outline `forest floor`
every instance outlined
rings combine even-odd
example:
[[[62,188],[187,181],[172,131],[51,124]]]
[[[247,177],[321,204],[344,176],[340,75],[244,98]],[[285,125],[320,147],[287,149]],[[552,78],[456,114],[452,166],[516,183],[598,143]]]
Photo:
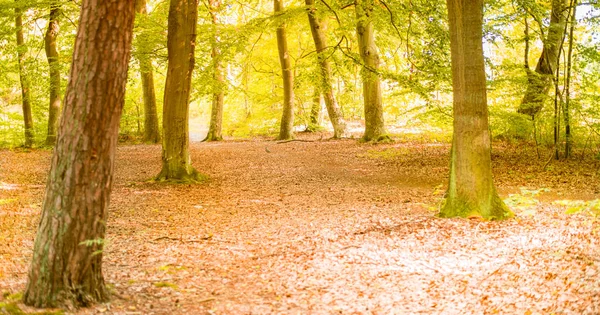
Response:
[[[600,208],[593,200],[600,198],[599,162],[588,152],[586,159],[575,158],[567,161],[552,161],[544,171],[549,151],[538,160],[531,145],[494,143],[493,162],[497,189],[517,215],[515,219],[499,222],[459,219],[439,219],[435,215],[447,182],[449,144],[405,141],[382,145],[361,144],[353,140],[280,143],[258,139],[240,142],[193,143],[191,148],[193,165],[211,179],[199,185],[152,183],[147,180],[159,172],[161,150],[159,145],[123,145],[118,148],[115,183],[110,206],[107,243],[104,253],[104,275],[113,293],[112,302],[70,312],[81,314],[600,314],[600,263],[599,222],[591,213]],[[51,153],[38,149],[30,152],[0,150],[0,281],[1,303],[8,303],[24,289]],[[576,214],[565,214],[568,210],[584,209]]]

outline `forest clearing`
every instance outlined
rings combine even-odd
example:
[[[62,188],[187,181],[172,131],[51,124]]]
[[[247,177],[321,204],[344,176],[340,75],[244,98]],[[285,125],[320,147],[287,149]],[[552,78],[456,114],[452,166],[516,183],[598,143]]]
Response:
[[[113,300],[74,311],[78,314],[428,314],[598,314],[600,310],[600,247],[598,243],[598,220],[586,209],[576,214],[566,214],[567,209],[598,198],[600,187],[598,179],[600,163],[588,153],[583,160],[553,161],[543,170],[547,158],[537,159],[532,145],[494,143],[493,162],[495,179],[500,195],[517,215],[514,219],[499,221],[436,218],[448,178],[449,143],[413,141],[374,145],[348,140],[327,141],[301,135],[315,142],[278,142],[260,140],[194,143],[190,147],[195,166],[205,171],[210,180],[196,185],[147,182],[160,170],[160,145],[122,145],[117,151],[114,187],[109,211],[107,242],[104,251],[104,272]],[[0,286],[4,303],[10,303],[9,295],[24,291],[51,153],[43,150],[28,151],[0,151],[0,208]]]
[[[0,314],[600,314],[600,246],[598,242],[600,206],[600,3],[596,0],[286,0],[0,0]]]

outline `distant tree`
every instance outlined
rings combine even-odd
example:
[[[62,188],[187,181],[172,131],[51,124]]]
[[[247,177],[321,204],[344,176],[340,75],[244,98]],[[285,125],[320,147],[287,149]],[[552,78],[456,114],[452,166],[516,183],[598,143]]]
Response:
[[[41,218],[35,240],[33,256],[23,300],[25,304],[40,307],[54,307],[66,305],[78,305],[85,306],[95,302],[108,300],[108,295],[102,273],[102,252],[105,235],[108,205],[112,185],[115,153],[118,135],[119,121],[123,107],[135,12],[133,1],[84,0],[81,4],[81,15],[75,45],[70,77],[65,96],[65,101],[46,189]]]
[[[322,94],[325,101],[329,117],[334,129],[334,134],[333,138],[340,138],[346,136],[346,124],[343,118],[341,111],[334,94],[332,85],[333,81],[330,62],[325,55],[325,51],[327,48],[327,43],[324,28],[324,24],[317,12],[317,8],[314,0],[305,0],[307,8],[308,17],[312,35],[318,56],[319,68],[320,89],[318,106],[320,113],[320,99]],[[315,96],[315,106],[317,104]]]
[[[30,86],[30,79],[27,72],[27,68],[25,64],[27,46],[25,46],[22,17],[22,9],[19,4],[15,8],[15,21],[17,45],[17,51],[19,67],[19,73],[22,95],[22,106],[24,121],[24,130],[25,138],[24,147],[32,147],[34,140],[34,135]]]
[[[224,101],[224,87],[225,83],[223,71],[224,72],[221,53],[219,47],[220,36],[218,34],[219,19],[217,14],[220,7],[220,0],[208,0],[209,11],[215,32],[212,43],[211,51],[211,56],[213,64],[213,90],[210,125],[207,136],[203,141],[218,141],[222,140],[222,125]]]
[[[440,217],[482,217],[486,219],[503,219],[513,215],[498,195],[493,184],[491,162],[491,141],[488,122],[488,111],[486,91],[486,79],[483,52],[482,34],[483,16],[483,0],[447,0],[451,42],[454,119],[454,131],[452,145],[450,177],[447,197],[440,213]]]
[[[167,47],[168,45],[168,66],[164,96],[163,115],[163,130],[162,169],[156,179],[161,180],[188,181],[193,182],[201,180],[201,175],[192,167],[189,149],[189,108],[192,74],[194,67],[194,54],[196,38],[196,27],[198,15],[198,0],[171,0],[169,10]]]
[[[284,92],[284,96],[283,111],[281,120],[280,131],[278,138],[280,140],[284,140],[293,138],[294,112],[294,93],[293,89],[294,83],[294,74],[292,70],[291,62],[286,37],[285,23],[280,23],[276,30],[277,38],[277,43],[282,73]],[[274,12],[275,16],[281,15],[284,9],[283,0],[274,0]]]
[[[142,82],[144,109],[144,142],[156,143],[160,142],[160,133],[158,123],[158,119],[155,90],[153,64],[148,51],[142,50],[137,57],[140,64],[140,71]],[[148,16],[146,0],[136,0],[136,11],[139,15]],[[138,42],[147,41],[149,36],[143,29],[141,33],[138,36]],[[144,45],[138,45],[139,49]]]
[[[47,29],[44,40],[46,56],[49,64],[49,80],[50,98],[47,136],[46,141],[46,145],[55,145],[58,126],[58,119],[62,102],[61,97],[61,79],[59,53],[57,47],[57,38],[60,30],[59,21],[61,13],[60,5],[57,0],[50,3],[50,12]]]
[[[569,0],[552,0],[552,10],[550,18],[550,25],[547,32],[546,38],[543,39],[543,49],[538,61],[535,71],[527,70],[527,76],[528,80],[527,89],[525,94],[518,109],[519,113],[535,116],[543,108],[543,104],[551,87],[554,86],[553,81],[553,77],[556,73],[559,62],[560,49],[564,40],[565,27],[568,14]]]
[[[363,64],[361,71],[361,76],[363,88],[364,109],[365,117],[365,130],[362,141],[376,141],[389,140],[389,136],[386,133],[384,122],[383,112],[381,82],[379,75],[380,60],[378,50],[375,41],[373,17],[374,12],[375,0],[356,0],[355,5],[357,25],[356,30],[358,41],[358,47]]]

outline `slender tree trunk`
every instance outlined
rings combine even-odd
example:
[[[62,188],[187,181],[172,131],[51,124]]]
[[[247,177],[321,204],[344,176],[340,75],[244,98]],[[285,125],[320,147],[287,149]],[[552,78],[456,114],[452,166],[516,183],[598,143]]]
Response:
[[[448,11],[450,25],[454,110],[454,132],[452,144],[450,178],[447,197],[440,213],[440,217],[482,217],[488,219],[502,219],[513,215],[498,195],[492,182],[491,153],[491,147],[488,120],[488,113],[482,39],[483,9],[483,0],[447,0]]]
[[[22,107],[24,119],[24,132],[25,138],[24,147],[32,147],[34,140],[34,135],[31,103],[30,88],[30,83],[25,64],[26,51],[27,49],[24,42],[24,37],[22,19],[22,10],[19,8],[15,8],[15,20],[17,43],[17,50],[19,67],[19,71],[22,94]]]
[[[543,103],[547,96],[549,89],[553,86],[552,81],[559,62],[559,52],[564,38],[565,26],[567,16],[569,0],[552,0],[552,8],[550,24],[546,37],[544,41],[544,46],[535,71],[527,71],[528,83],[526,92],[519,107],[518,112],[532,116],[536,115],[543,107]]]
[[[49,145],[54,145],[56,141],[56,137],[58,126],[58,118],[60,113],[61,103],[61,83],[60,72],[59,53],[57,47],[57,38],[60,30],[59,23],[59,18],[61,14],[60,5],[54,1],[51,6],[48,26],[44,40],[47,59],[49,64],[50,83],[50,99],[48,125],[46,144]]]
[[[218,141],[222,140],[222,124],[224,101],[224,89],[225,83],[224,76],[224,72],[219,45],[218,27],[219,23],[217,13],[220,6],[220,0],[209,0],[210,12],[213,25],[215,32],[212,44],[212,51],[211,55],[214,69],[213,80],[213,95],[211,111],[211,119],[208,133],[204,141]]]
[[[571,155],[572,139],[570,121],[571,80],[572,62],[572,58],[574,38],[574,30],[576,23],[576,12],[577,0],[573,0],[571,4],[571,22],[569,34],[569,44],[567,62],[567,72],[565,98],[564,112],[565,132],[565,158],[569,158]]]
[[[142,80],[142,84],[144,108],[144,141],[152,143],[160,143],[160,137],[155,90],[153,70],[152,60],[148,51],[144,51],[143,45],[138,45],[141,51],[138,56],[138,60],[140,64],[140,72]],[[136,0],[136,12],[141,15],[147,16],[146,0]],[[147,41],[149,36],[144,30],[138,37],[138,42]]]
[[[278,26],[276,31],[277,35],[277,42],[280,62],[282,70],[284,93],[284,100],[282,117],[278,139],[283,140],[291,139],[295,136],[293,135],[294,117],[294,105],[293,101],[294,97],[293,85],[294,80],[289,53],[288,51],[285,27],[285,23],[283,23]],[[283,4],[283,0],[274,0],[274,12],[276,16],[282,14],[284,9]]]
[[[330,120],[334,130],[334,134],[333,138],[338,138],[345,137],[347,132],[346,128],[346,124],[334,94],[332,85],[333,81],[330,64],[324,53],[327,48],[326,36],[324,30],[324,24],[318,16],[317,8],[314,0],[305,0],[307,7],[308,17],[312,35],[318,55],[318,60],[320,68],[320,80],[321,88]]]
[[[165,89],[163,111],[163,132],[162,169],[156,180],[170,180],[184,182],[196,182],[201,180],[202,176],[192,167],[189,149],[189,106],[192,74],[194,67],[194,55],[196,35],[196,28],[198,13],[198,0],[171,0],[169,10],[167,47],[168,45],[168,68]]]
[[[64,108],[60,122],[57,141],[53,156],[39,225],[35,241],[32,262],[23,299],[26,304],[38,307],[53,307],[69,305],[84,306],[109,299],[102,273],[102,252],[114,166],[114,160],[121,112],[123,107],[135,12],[133,2],[122,1],[84,0],[81,5],[81,15],[75,45],[71,74],[66,92]]]
[[[360,54],[363,64],[361,71],[361,77],[363,86],[363,90],[365,121],[365,130],[362,141],[377,141],[391,140],[386,133],[384,123],[381,87],[379,73],[378,75],[380,61],[375,40],[374,33],[373,16],[374,0],[357,0],[355,4],[357,24],[357,34],[359,45]]]

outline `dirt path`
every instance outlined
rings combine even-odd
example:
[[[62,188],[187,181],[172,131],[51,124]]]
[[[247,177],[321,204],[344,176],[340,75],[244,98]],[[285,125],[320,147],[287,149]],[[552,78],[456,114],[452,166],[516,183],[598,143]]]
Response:
[[[195,167],[212,178],[202,185],[168,185],[145,182],[160,170],[160,146],[120,146],[108,230],[108,243],[105,253],[105,278],[115,293],[113,301],[77,313],[154,314],[412,314],[600,314],[600,246],[598,242],[598,224],[588,215],[564,215],[565,208],[552,202],[556,199],[597,199],[600,187],[595,161],[552,162],[548,171],[539,171],[544,163],[520,147],[496,146],[494,158],[496,181],[503,197],[519,192],[523,185],[533,197],[522,194],[514,197],[518,219],[500,223],[435,219],[435,208],[446,183],[448,144],[399,143],[375,146],[348,141],[332,141],[276,143],[260,141],[195,144],[191,147]],[[51,152],[37,151],[31,153],[0,151],[0,292],[23,291]]]

